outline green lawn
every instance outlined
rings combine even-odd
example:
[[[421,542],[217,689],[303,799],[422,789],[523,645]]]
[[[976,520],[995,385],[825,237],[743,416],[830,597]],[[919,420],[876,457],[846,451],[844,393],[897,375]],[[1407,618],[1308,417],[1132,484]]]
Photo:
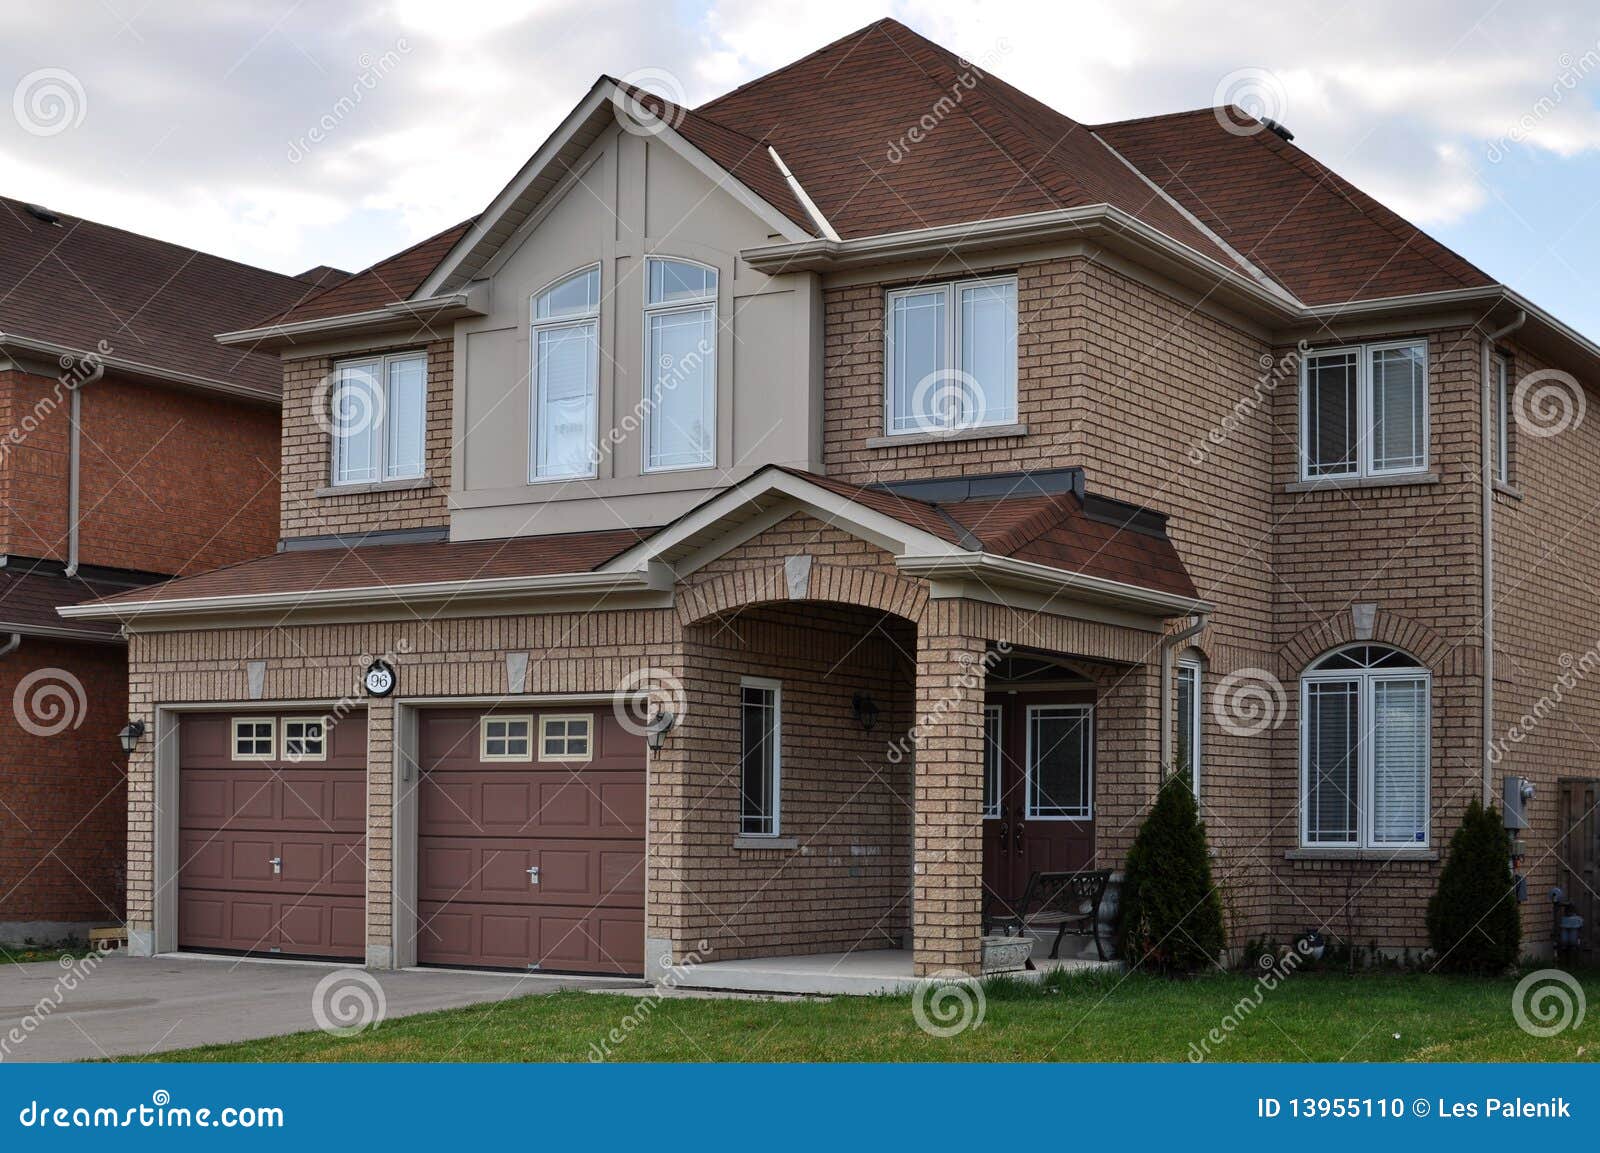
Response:
[[[1345,975],[1307,972],[1290,976],[1228,1030],[1223,1021],[1258,990],[1251,976],[1221,974],[1183,982],[1109,973],[1054,977],[1042,987],[987,986],[983,1022],[949,1038],[930,1036],[917,1026],[910,997],[840,998],[829,1001],[773,1001],[687,998],[663,999],[567,992],[394,1020],[350,1039],[313,1033],[157,1055],[153,1060],[238,1061],[587,1061],[616,1029],[607,1059],[625,1061],[1185,1061],[1213,1028],[1225,1039],[1211,1045],[1210,1059],[1224,1061],[1593,1061],[1600,1053],[1600,972],[1583,977],[1590,1011],[1581,1025],[1544,1040],[1520,1030],[1511,1014],[1512,979],[1482,980],[1410,974]]]
[[[88,956],[92,951],[87,945],[70,944],[66,945],[41,945],[10,947],[0,947],[0,964],[11,964],[34,963],[44,961],[58,961],[64,957],[80,958]]]

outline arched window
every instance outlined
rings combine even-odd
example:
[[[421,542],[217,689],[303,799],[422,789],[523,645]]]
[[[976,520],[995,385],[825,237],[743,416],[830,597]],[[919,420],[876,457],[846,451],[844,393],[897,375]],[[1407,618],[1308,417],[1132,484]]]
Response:
[[[1430,753],[1429,714],[1430,676],[1414,657],[1388,646],[1365,644],[1344,647],[1318,660],[1302,676],[1301,743],[1302,842],[1306,847],[1415,848],[1428,845]]]
[[[530,438],[530,481],[592,477],[595,473],[598,372],[598,332],[600,293],[600,269],[597,265],[566,276],[534,297],[532,304],[531,350],[532,402]]]
[[[648,407],[645,429],[644,469],[648,471],[711,467],[715,460],[716,401],[715,397],[718,272],[713,268],[681,260],[650,257],[647,261],[647,290],[645,310],[645,383]]]

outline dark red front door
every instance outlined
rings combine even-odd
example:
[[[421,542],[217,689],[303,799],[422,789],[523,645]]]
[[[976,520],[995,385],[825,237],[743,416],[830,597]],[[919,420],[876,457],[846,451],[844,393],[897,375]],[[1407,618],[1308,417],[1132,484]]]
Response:
[[[643,738],[622,728],[611,708],[592,705],[518,710],[441,710],[424,713],[420,726],[421,775],[418,822],[417,956],[419,963],[608,974],[642,974],[644,945],[645,747]]]
[[[337,720],[308,714],[186,714],[179,722],[179,811],[178,940],[179,948],[361,960],[365,954],[366,720],[359,712]]]
[[[985,894],[1003,899],[1020,898],[1033,871],[1071,871],[1089,867],[1094,851],[1093,810],[1094,709],[1092,692],[993,693],[986,700],[984,863]]]

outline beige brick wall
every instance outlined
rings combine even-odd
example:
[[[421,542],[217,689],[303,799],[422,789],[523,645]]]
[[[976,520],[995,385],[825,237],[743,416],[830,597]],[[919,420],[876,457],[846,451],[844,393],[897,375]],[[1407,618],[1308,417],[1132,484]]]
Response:
[[[1549,417],[1541,419],[1529,391],[1522,407],[1527,428],[1511,421],[1511,491],[1495,495],[1495,745],[1499,759],[1493,774],[1496,799],[1507,774],[1530,777],[1538,791],[1528,810],[1532,828],[1522,834],[1530,899],[1522,907],[1525,938],[1547,939],[1552,933],[1551,887],[1569,884],[1559,864],[1565,829],[1558,825],[1557,779],[1600,777],[1600,749],[1593,738],[1600,730],[1600,597],[1596,592],[1600,555],[1595,528],[1600,504],[1600,403],[1591,391],[1575,424],[1576,406],[1553,393]],[[1511,385],[1552,366],[1525,348],[1512,344]]]
[[[281,533],[284,538],[349,534],[374,531],[447,526],[451,476],[453,339],[442,339],[427,343],[428,395],[425,430],[425,486],[329,494],[332,461],[329,421],[332,399],[331,375],[337,360],[352,359],[362,354],[284,360],[284,380],[281,505]]]

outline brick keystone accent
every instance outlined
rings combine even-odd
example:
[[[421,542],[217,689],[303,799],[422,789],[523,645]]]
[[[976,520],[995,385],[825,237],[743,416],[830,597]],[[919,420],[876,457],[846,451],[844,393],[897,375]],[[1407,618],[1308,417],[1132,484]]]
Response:
[[[1418,621],[1369,605],[1358,605],[1305,629],[1290,639],[1284,650],[1285,672],[1291,676],[1296,676],[1326,652],[1346,644],[1359,641],[1390,645],[1410,653],[1437,673],[1465,671],[1452,667],[1461,661],[1465,646],[1452,645],[1432,629]],[[1353,608],[1372,609],[1371,615],[1361,614],[1358,627],[1358,615]]]

